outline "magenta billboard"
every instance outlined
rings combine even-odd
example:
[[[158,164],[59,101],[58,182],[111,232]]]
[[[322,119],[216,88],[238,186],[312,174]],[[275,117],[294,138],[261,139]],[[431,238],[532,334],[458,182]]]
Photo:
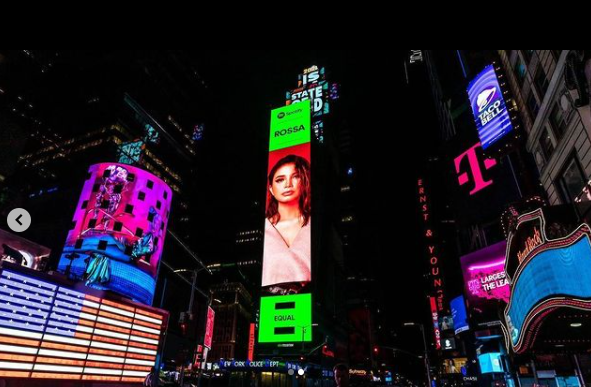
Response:
[[[461,263],[464,279],[465,290],[466,298],[472,317],[479,321],[491,319],[499,320],[496,309],[500,302],[506,303],[509,301],[510,293],[507,275],[505,272],[505,258],[507,243],[503,241],[472,253],[461,257]]]
[[[103,163],[90,166],[74,215],[72,227],[68,234],[65,246],[58,265],[58,271],[62,272],[72,279],[84,281],[86,285],[98,289],[109,290],[144,304],[151,304],[155,288],[171,204],[172,192],[168,185],[152,174],[129,165],[113,163]]]

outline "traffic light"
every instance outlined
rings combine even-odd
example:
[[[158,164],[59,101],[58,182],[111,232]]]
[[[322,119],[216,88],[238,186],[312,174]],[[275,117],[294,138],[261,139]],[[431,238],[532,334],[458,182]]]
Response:
[[[379,353],[379,348],[378,346],[374,346],[373,349],[373,351],[374,355],[378,355]]]

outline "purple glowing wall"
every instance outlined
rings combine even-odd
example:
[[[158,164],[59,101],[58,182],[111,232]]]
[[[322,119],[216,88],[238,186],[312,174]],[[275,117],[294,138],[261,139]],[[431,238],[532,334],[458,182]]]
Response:
[[[171,204],[172,192],[168,185],[152,174],[129,165],[113,163],[102,163],[91,166],[75,211],[72,228],[69,232],[63,252],[57,269],[74,279],[83,281],[90,287],[112,291],[144,304],[151,304],[156,283],[163,247]]]

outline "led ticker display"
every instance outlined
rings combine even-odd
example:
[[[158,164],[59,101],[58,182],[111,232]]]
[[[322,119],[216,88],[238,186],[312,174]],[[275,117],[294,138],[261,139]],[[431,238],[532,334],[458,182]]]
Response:
[[[499,82],[498,78],[493,65],[489,65],[469,83],[467,90],[482,147],[486,149],[505,135],[513,130],[513,126],[511,120]]]
[[[155,365],[161,336],[167,323],[167,314],[163,311],[130,303],[114,301],[81,292],[49,280],[11,269],[3,269],[0,275],[0,360],[0,377],[7,377],[141,383]]]
[[[265,231],[263,263],[262,286],[272,293],[279,294],[298,292],[311,280],[311,179],[310,156],[310,104],[308,100],[300,103],[273,110],[271,116],[270,148],[268,170]]]
[[[312,317],[311,313],[312,303],[311,294],[300,294],[294,295],[262,297],[260,304],[260,314],[258,342],[263,343],[306,342],[312,341]]]
[[[86,285],[98,289],[110,290],[144,304],[151,304],[155,287],[166,231],[172,196],[172,191],[165,183],[155,176],[145,171],[128,165],[111,163],[91,165],[74,215],[72,228],[69,232],[57,269],[72,279],[84,281]]]
[[[31,269],[43,271],[45,269],[51,250],[48,248],[37,244],[21,237],[0,229],[0,260],[9,262],[30,268]]]

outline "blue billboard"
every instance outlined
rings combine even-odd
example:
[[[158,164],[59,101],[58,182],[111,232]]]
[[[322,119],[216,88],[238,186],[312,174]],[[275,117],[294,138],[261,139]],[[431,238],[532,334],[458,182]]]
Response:
[[[496,352],[494,353],[490,353],[482,354],[478,356],[478,360],[480,368],[482,374],[491,373],[502,373],[503,369],[501,359],[501,354]]]
[[[589,239],[591,232],[587,226],[583,225],[574,233],[565,239],[554,240],[540,246],[529,255],[524,258],[513,276],[511,298],[505,313],[506,326],[509,340],[514,349],[519,352],[525,349],[532,339],[531,334],[540,323],[545,315],[557,308],[568,307],[579,309],[591,309],[591,247]]]
[[[489,65],[469,83],[467,91],[477,128],[482,147],[485,150],[494,143],[513,130],[513,126],[507,108],[499,82],[493,65]]]
[[[467,320],[467,313],[463,296],[459,296],[453,299],[452,299],[450,303],[452,315],[453,323],[455,329],[454,333],[457,335],[462,332],[469,330],[469,326]]]

